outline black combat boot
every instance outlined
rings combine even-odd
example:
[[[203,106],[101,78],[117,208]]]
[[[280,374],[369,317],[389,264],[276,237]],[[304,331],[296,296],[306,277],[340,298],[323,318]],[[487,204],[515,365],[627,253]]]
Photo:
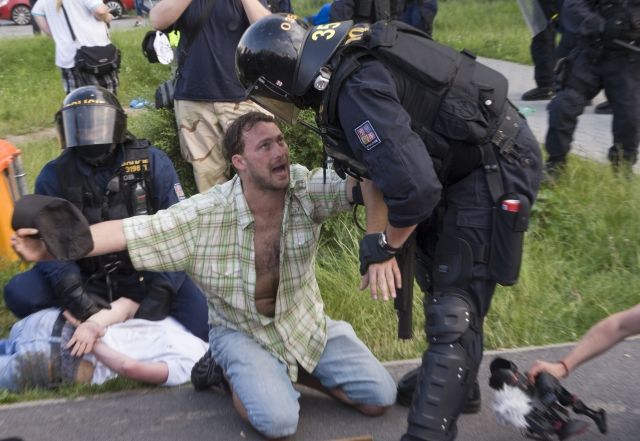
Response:
[[[595,106],[597,107],[594,108],[594,113],[599,114],[613,114],[612,106],[611,105],[609,101],[605,101]]]
[[[553,87],[537,87],[528,91],[523,94],[521,99],[524,101],[535,101],[548,100],[552,99],[555,95],[555,91]]]
[[[230,388],[225,378],[221,366],[217,364],[211,355],[211,351],[209,349],[203,356],[193,367],[191,373],[191,383],[196,391],[200,391],[215,387],[221,388],[224,392],[229,392]]]
[[[548,184],[553,184],[560,176],[565,170],[566,166],[566,156],[562,156],[554,157],[549,157],[546,161],[544,165],[543,178],[542,182]]]
[[[608,158],[613,168],[613,172],[625,178],[629,179],[633,177],[633,166],[637,160],[637,153],[635,152],[631,153],[626,151],[620,145],[614,145],[609,149]]]

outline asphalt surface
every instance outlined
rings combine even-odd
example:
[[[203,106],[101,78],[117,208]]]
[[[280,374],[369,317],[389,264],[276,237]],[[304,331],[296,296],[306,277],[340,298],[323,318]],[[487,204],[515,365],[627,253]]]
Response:
[[[33,35],[33,29],[31,25],[17,25],[11,21],[7,20],[0,20],[0,38],[13,37],[24,37]],[[125,29],[133,26],[135,22],[135,16],[126,16],[112,21],[111,29]]]
[[[154,388],[136,391],[66,400],[43,401],[0,406],[0,438],[15,436],[31,441],[58,439],[67,441],[104,440],[168,441],[181,440],[258,440],[263,439],[237,416],[228,397],[218,391],[196,392],[189,386],[169,389]],[[640,377],[640,340],[633,339],[620,344],[603,356],[592,361],[579,369],[563,382],[564,386],[592,407],[602,407],[608,412],[609,434],[601,435],[591,423],[589,432],[576,439],[587,441],[601,440],[632,441],[640,440],[640,398],[637,394]],[[369,418],[312,390],[302,388],[300,420],[298,433],[290,440],[320,441],[341,440],[367,435],[378,441],[398,441],[406,428],[407,409],[395,405],[383,417]],[[514,441],[524,438],[515,429],[497,425],[490,407],[492,394],[487,384],[488,364],[497,355],[510,358],[524,371],[537,358],[557,360],[570,349],[566,345],[501,352],[487,352],[479,374],[483,397],[481,413],[460,418],[458,441]],[[494,60],[482,59],[484,63],[504,73],[510,79],[510,98],[525,114],[536,137],[543,143],[547,125],[546,101],[524,102],[519,99],[522,93],[534,86],[532,67]],[[611,116],[594,114],[591,106],[580,118],[573,149],[574,153],[606,162],[606,150],[611,144]],[[387,368],[397,378],[419,364],[419,359],[386,363]],[[594,105],[604,100],[601,94],[593,100]],[[0,26],[1,35],[7,26]]]
[[[70,441],[134,440],[138,441],[213,440],[262,440],[260,436],[236,415],[229,397],[218,391],[195,392],[190,386],[169,389],[155,389],[77,399],[18,404],[0,407],[0,437],[18,436],[27,441],[48,441],[52,439]],[[590,422],[589,431],[576,439],[587,441],[603,440],[622,441],[638,441],[640,431],[640,399],[637,394],[640,372],[638,365],[640,357],[640,340],[636,339],[621,343],[604,356],[596,359],[577,370],[563,382],[565,388],[576,395],[592,408],[604,408],[608,414],[609,432],[606,436],[599,433],[594,424]],[[301,388],[302,392],[299,428],[292,441],[330,441],[367,435],[378,441],[398,441],[406,427],[407,408],[395,405],[385,415],[375,418],[365,417],[350,408],[312,390]],[[459,422],[459,441],[515,441],[523,438],[517,429],[497,425],[491,409],[492,391],[488,388],[489,363],[497,356],[508,358],[524,370],[537,358],[554,360],[560,358],[570,348],[561,346],[502,352],[494,351],[486,353],[479,375],[483,400],[480,414],[463,416]],[[385,364],[396,379],[418,364],[418,359]],[[585,416],[577,417],[589,422]]]

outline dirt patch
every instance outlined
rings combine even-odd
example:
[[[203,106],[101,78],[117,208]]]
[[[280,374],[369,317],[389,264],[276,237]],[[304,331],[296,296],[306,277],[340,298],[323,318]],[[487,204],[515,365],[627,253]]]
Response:
[[[20,135],[10,135],[5,138],[8,142],[15,146],[28,142],[48,138],[56,138],[56,132],[55,128],[51,127],[34,132],[26,134]]]

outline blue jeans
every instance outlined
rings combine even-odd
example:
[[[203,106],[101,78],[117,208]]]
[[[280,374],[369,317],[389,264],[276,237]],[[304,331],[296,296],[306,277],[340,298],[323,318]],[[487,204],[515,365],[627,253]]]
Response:
[[[218,326],[212,328],[209,335],[212,356],[222,367],[234,391],[246,409],[250,422],[254,428],[266,437],[277,438],[288,436],[296,432],[299,416],[299,393],[293,386],[287,372],[287,367],[262,346],[245,333]],[[342,321],[333,321],[327,317],[328,341],[318,365],[311,374],[327,389],[341,388],[350,400],[358,404],[381,406],[391,406],[396,400],[396,384],[388,372],[369,350],[357,337],[350,324]]]
[[[50,360],[53,327],[61,310],[52,308],[37,312],[19,321],[12,326],[9,337],[0,341],[0,389],[15,391],[20,390],[25,383],[46,385],[49,380],[48,371],[48,364]]]

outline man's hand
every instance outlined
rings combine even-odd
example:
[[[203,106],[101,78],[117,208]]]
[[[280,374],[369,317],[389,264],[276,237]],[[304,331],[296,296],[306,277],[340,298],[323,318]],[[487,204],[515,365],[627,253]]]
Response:
[[[543,372],[546,372],[554,376],[555,378],[560,379],[564,377],[568,374],[564,365],[558,362],[552,363],[541,360],[536,360],[531,368],[528,370],[527,375],[528,379],[531,384],[535,384],[535,379],[537,375]]]
[[[101,325],[94,321],[88,320],[78,325],[72,337],[69,341],[66,347],[71,348],[71,356],[80,357],[91,352],[97,340],[104,335],[105,331]]]
[[[401,274],[400,269],[395,258],[392,258],[386,261],[369,265],[367,272],[362,278],[360,289],[363,290],[369,286],[371,290],[371,295],[374,300],[379,300],[379,293],[384,301],[388,301],[390,297],[395,299],[396,295],[396,288],[402,288]]]
[[[22,229],[18,229],[15,234],[11,238],[11,244],[15,252],[24,260],[28,262],[36,262],[46,260],[53,260],[53,258],[48,251],[44,242],[40,238],[38,230],[33,228],[24,228]]]

